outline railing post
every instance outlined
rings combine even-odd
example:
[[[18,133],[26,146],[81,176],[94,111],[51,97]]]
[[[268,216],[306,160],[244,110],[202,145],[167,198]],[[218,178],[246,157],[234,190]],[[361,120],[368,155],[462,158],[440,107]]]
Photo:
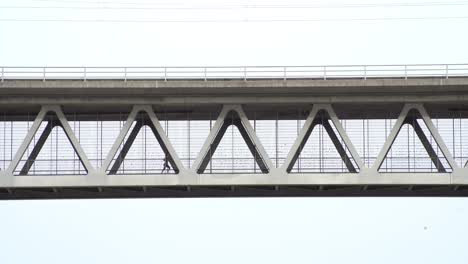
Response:
[[[444,66],[446,66],[445,69],[446,75],[446,79],[450,78],[449,77],[448,69],[448,65],[448,64]]]
[[[204,81],[207,81],[207,69],[208,68],[204,67]]]
[[[124,67],[124,80],[126,83],[127,79],[127,67]]]
[[[85,67],[83,68],[84,74],[84,75],[83,78],[84,76],[83,80],[86,81],[87,79],[87,68]]]
[[[404,65],[404,71],[405,79],[406,81],[408,77],[407,74],[407,65]]]
[[[364,66],[364,80],[368,79],[367,78],[367,68],[368,67]]]
[[[327,78],[327,70],[325,65],[324,67],[324,80],[328,79]]]
[[[45,82],[46,78],[46,68],[45,67],[41,68],[43,69],[43,82]]]
[[[167,67],[164,67],[164,81],[167,81]]]
[[[244,81],[246,81],[247,77],[247,67],[244,67]]]
[[[287,67],[283,67],[283,80],[287,80]]]
[[[5,81],[4,80],[4,67],[2,67],[1,72],[1,82]]]

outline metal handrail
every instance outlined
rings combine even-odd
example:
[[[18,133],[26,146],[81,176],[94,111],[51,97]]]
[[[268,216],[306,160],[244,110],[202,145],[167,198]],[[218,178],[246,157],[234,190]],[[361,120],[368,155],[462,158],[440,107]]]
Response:
[[[205,80],[222,79],[237,79],[242,80],[266,78],[273,79],[321,79],[325,80],[341,78],[357,78],[365,80],[369,78],[408,78],[432,76],[442,78],[468,76],[468,64],[412,64],[402,65],[395,64],[391,65],[335,65],[313,66],[205,66],[201,67],[191,66],[153,67],[148,66],[138,67],[119,67],[115,66],[105,67],[30,67],[26,66],[8,67],[0,67],[0,81],[18,79],[41,80],[71,79],[76,80],[111,79],[123,80],[154,79],[166,80],[185,79]]]

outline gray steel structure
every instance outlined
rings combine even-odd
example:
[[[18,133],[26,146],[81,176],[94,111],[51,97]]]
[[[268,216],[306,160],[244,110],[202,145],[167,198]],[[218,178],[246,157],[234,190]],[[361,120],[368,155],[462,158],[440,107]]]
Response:
[[[425,65],[404,66],[404,72],[388,74],[381,66],[364,66],[364,71],[350,76],[345,65],[334,71],[324,67],[318,75],[291,75],[289,68],[281,67],[280,75],[266,76],[265,72],[277,73],[276,68],[256,72],[254,67],[240,67],[241,76],[228,74],[211,76],[214,68],[195,68],[198,75],[193,76],[193,71],[170,71],[175,68],[163,68],[164,75],[136,76],[137,71],[123,68],[124,76],[114,76],[123,72],[120,68],[109,76],[102,76],[108,71],[84,69],[85,75],[72,76],[68,69],[64,75],[56,76],[59,68],[21,71],[2,68],[2,80],[0,84],[0,108],[4,122],[23,120],[26,113],[34,113],[34,121],[28,123],[27,132],[16,150],[11,150],[11,158],[0,174],[0,199],[145,197],[227,197],[260,196],[466,196],[468,192],[468,169],[464,155],[455,157],[434,122],[433,118],[459,118],[460,129],[455,132],[455,124],[447,134],[454,133],[452,147],[457,149],[455,136],[463,138],[462,121],[468,118],[468,66],[439,65],[436,73]],[[125,113],[126,120],[105,155],[96,163],[91,162],[71,124],[69,112],[79,116],[75,121],[90,120],[93,113],[100,113],[102,120],[114,120],[117,113]],[[76,154],[82,174],[53,174],[29,175],[37,158],[54,128],[61,128]],[[119,173],[131,147],[143,127],[149,127],[161,149],[166,164],[170,165],[171,173],[152,171],[148,173]],[[397,137],[405,124],[412,128],[415,136],[421,143],[428,157],[431,169],[427,171],[409,170],[382,171],[383,164]],[[376,157],[365,160],[356,148],[342,120],[370,120],[392,118],[392,124]],[[216,150],[230,127],[236,127],[252,158],[252,172],[236,171],[234,160],[231,173],[209,170]],[[184,120],[188,115],[195,120],[210,120],[209,130],[200,149],[188,150],[188,161],[182,161],[171,141],[170,134],[160,120]],[[319,137],[328,136],[343,166],[338,172],[324,166],[316,171],[301,170],[297,163],[311,135],[320,126],[324,128]],[[304,115],[298,122],[297,135],[290,135],[292,144],[283,151],[288,154],[279,161],[278,148],[285,147],[278,143],[278,111],[292,110]],[[270,155],[258,133],[254,120],[276,120],[276,162]],[[7,147],[5,137],[13,143],[15,135],[12,124],[8,135],[3,124],[3,153]],[[202,115],[208,112],[217,114],[208,118]],[[198,153],[192,162],[190,153],[194,151]],[[372,75],[368,73],[371,67],[377,68]],[[325,157],[320,156],[320,164],[324,163]],[[408,156],[408,164],[415,158]],[[170,112],[171,118],[162,117]]]

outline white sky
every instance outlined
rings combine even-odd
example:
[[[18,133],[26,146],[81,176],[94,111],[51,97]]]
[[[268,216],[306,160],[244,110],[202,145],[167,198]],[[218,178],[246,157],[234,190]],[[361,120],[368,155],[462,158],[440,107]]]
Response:
[[[177,1],[177,5],[154,1],[138,0],[136,5],[129,0],[103,1],[98,6],[89,1],[2,0],[0,4],[0,66],[101,66],[264,65],[380,64],[407,63],[468,63],[468,17],[468,1],[313,1]],[[342,199],[200,199],[37,201],[0,201],[0,224],[1,228],[0,263],[272,263],[466,263],[468,252],[464,249],[468,235],[468,208],[466,199],[376,199],[364,198]],[[261,5],[288,5],[300,8],[257,8]],[[389,3],[421,3],[415,6],[388,6]],[[244,22],[248,20],[271,20],[267,22]],[[343,5],[361,5],[345,9]],[[178,9],[160,9],[165,6]],[[283,20],[310,20],[289,22]],[[248,4],[251,8],[239,8]]]
[[[463,63],[468,61],[466,27],[468,19],[423,19],[417,20],[319,21],[311,22],[243,22],[203,23],[189,22],[183,23],[67,22],[36,22],[0,21],[2,40],[0,44],[3,65],[75,66],[148,65],[154,66],[207,65],[302,65],[347,64],[432,63]],[[0,8],[0,20],[17,19],[100,20],[165,20],[206,21],[258,19],[350,19],[449,17],[468,17],[468,2],[461,2],[457,5],[439,5],[445,1],[433,2],[430,6],[395,7],[381,6],[393,2],[389,0],[373,1],[305,1],[267,0],[251,2],[249,4],[308,6],[335,6],[335,8],[243,9],[202,10],[198,9],[156,9],[167,5],[144,5],[149,0],[138,0],[137,4],[129,4],[130,0],[113,1],[127,4],[104,4],[98,5],[84,4],[79,1],[67,2],[58,0],[50,1],[2,0],[0,6],[100,7],[150,7],[154,9],[10,9]],[[242,5],[232,0],[216,1],[179,1],[179,7],[204,7]],[[374,7],[336,8],[340,6],[366,3],[378,6]]]

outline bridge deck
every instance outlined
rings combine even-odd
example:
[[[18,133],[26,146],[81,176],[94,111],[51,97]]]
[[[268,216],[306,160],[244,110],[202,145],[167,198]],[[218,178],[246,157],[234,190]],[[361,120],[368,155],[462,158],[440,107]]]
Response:
[[[468,132],[468,81],[467,77],[430,76],[406,78],[312,78],[268,79],[148,80],[96,79],[80,80],[53,79],[41,80],[5,79],[0,84],[0,173],[0,199],[142,197],[178,197],[309,196],[467,196],[468,170],[465,166],[468,159]],[[132,124],[138,120],[141,111],[148,113],[144,123],[150,126],[163,152],[151,158],[151,162],[171,155],[171,167],[179,172],[159,173],[160,168],[154,168],[147,173],[131,171],[110,176],[108,168],[111,164],[118,169],[126,163],[115,158],[129,136],[138,133]],[[42,147],[51,153],[63,153],[56,149],[61,143],[44,143],[51,132],[42,132],[42,144],[38,133],[44,131],[46,122],[57,122],[53,127],[63,128],[64,134],[55,141],[69,140],[76,155],[63,157],[81,168],[61,175],[60,158],[50,153],[48,158],[40,154]],[[231,150],[224,150],[227,157],[212,156],[212,146],[222,145],[224,136],[216,134],[227,129],[230,122],[239,128],[240,135],[232,134]],[[380,171],[392,147],[404,125],[412,125],[414,132],[409,132],[399,150],[393,153],[395,167]],[[234,157],[236,143],[243,138],[247,144],[242,155],[253,155],[248,166],[241,162],[242,169],[226,169],[226,164],[245,157]],[[316,157],[306,143],[316,124],[321,124],[318,143],[321,147]],[[339,154],[329,163],[324,157],[335,147]],[[103,126],[117,122],[117,132],[102,131]],[[220,171],[213,170],[207,163],[219,159]],[[196,122],[205,122],[208,126],[200,136]],[[54,171],[41,172],[41,168],[49,168],[54,161]],[[405,141],[409,147],[404,154],[399,154]],[[323,141],[323,133],[328,133],[332,141]],[[415,138],[423,143],[419,149],[414,146]],[[355,132],[358,126],[354,122],[363,122],[359,132]],[[93,146],[99,148],[99,153],[91,154]],[[96,143],[86,143],[91,134]],[[179,124],[168,133],[167,126]],[[88,124],[86,129],[76,128],[81,124]],[[262,170],[254,163],[263,161]],[[317,165],[310,160],[321,159]],[[421,155],[429,155],[423,162]],[[320,166],[317,171],[309,166]]]

